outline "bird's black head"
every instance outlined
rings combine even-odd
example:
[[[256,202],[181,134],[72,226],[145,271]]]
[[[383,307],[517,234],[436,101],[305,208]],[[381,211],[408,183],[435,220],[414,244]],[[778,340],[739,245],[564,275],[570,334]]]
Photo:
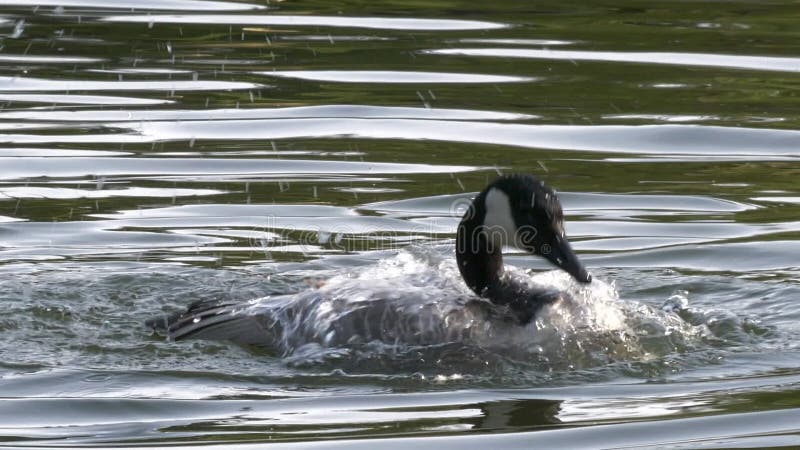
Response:
[[[528,175],[513,175],[499,178],[487,186],[475,199],[467,215],[472,214],[478,221],[483,214],[481,230],[486,234],[489,245],[497,246],[497,252],[504,245],[511,245],[541,256],[568,273],[578,281],[586,283],[591,282],[591,277],[572,249],[565,233],[562,207],[555,192],[540,181]]]

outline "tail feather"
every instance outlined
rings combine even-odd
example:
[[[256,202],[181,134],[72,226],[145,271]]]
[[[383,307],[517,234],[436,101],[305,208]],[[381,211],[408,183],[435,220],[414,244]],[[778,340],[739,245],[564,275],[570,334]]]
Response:
[[[241,304],[231,303],[226,303],[215,301],[202,301],[194,303],[185,311],[170,315],[166,315],[149,319],[145,322],[146,326],[161,334],[165,335],[169,340],[179,340],[191,338],[214,340],[225,340],[244,345],[253,345],[271,347],[274,335],[257,316],[247,314],[243,309]]]

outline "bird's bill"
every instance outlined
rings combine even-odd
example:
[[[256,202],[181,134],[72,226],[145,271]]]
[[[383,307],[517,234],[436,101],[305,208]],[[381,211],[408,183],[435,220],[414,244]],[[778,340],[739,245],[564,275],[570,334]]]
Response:
[[[566,239],[557,239],[550,245],[540,249],[540,254],[549,261],[569,274],[578,281],[584,283],[590,283],[592,278],[584,266],[580,261],[569,243]]]

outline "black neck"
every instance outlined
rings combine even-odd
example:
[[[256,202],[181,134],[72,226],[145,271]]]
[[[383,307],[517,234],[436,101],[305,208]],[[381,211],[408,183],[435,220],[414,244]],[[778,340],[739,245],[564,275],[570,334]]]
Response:
[[[479,295],[491,298],[491,291],[489,287],[497,284],[503,272],[503,266],[501,249],[488,243],[486,234],[482,233],[480,229],[483,223],[484,213],[481,207],[476,207],[477,199],[465,217],[460,223],[457,231],[456,256],[458,267],[462,276],[472,291]]]
[[[531,290],[528,285],[516,281],[512,279],[501,279],[503,272],[503,265],[501,249],[489,244],[485,233],[480,233],[480,226],[477,221],[466,218],[459,225],[457,233],[457,243],[456,260],[462,276],[469,287],[478,295],[488,299],[496,305],[507,305],[510,309],[519,324],[528,324],[545,304],[555,301],[559,298],[558,293],[542,288]]]

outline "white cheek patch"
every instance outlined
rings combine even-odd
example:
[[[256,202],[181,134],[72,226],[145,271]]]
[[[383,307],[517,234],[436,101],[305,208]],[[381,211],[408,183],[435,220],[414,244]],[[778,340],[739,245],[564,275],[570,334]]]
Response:
[[[486,212],[484,220],[484,230],[489,236],[491,241],[499,251],[505,245],[512,245],[521,246],[517,242],[517,227],[513,218],[511,206],[508,196],[503,192],[495,188],[491,188],[488,192],[485,198],[485,204]]]

